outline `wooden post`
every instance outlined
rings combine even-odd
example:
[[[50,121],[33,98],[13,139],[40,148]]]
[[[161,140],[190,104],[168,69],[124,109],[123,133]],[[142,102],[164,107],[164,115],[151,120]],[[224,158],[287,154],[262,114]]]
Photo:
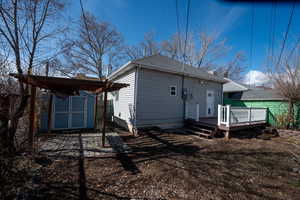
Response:
[[[226,122],[226,126],[229,127],[230,125],[230,115],[231,111],[229,110],[231,110],[231,106],[229,105],[227,105],[227,112],[226,116],[227,116]]]
[[[248,111],[248,121],[250,125],[251,123],[251,106]]]
[[[48,133],[52,132],[51,131],[52,125],[52,110],[53,98],[53,94],[50,95],[50,96],[48,108]]]
[[[97,115],[98,111],[97,113],[98,105],[98,95],[97,93],[95,99],[94,114],[94,129],[97,130]]]
[[[230,131],[228,129],[225,133],[225,139],[228,140],[229,140],[230,135]]]
[[[106,120],[107,104],[107,91],[105,88],[104,97],[104,102],[103,113],[103,117],[102,124],[103,122],[102,127],[102,146],[105,147],[105,138]]]
[[[222,107],[219,103],[218,106],[218,126],[222,125],[221,124],[221,111]]]
[[[35,86],[31,86],[31,92],[30,101],[30,105],[29,122],[29,130],[28,137],[29,145],[32,151],[33,147],[34,130],[35,128],[35,109],[36,93],[36,88]]]

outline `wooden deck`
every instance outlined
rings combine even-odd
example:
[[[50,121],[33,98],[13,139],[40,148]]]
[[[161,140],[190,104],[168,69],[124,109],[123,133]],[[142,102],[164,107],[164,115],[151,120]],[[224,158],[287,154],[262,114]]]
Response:
[[[195,129],[197,127],[202,127],[212,130],[218,130],[225,133],[225,136],[228,140],[230,131],[234,131],[247,129],[257,127],[262,127],[266,126],[266,122],[264,121],[251,122],[232,124],[228,127],[224,125],[222,125],[218,126],[218,119],[216,118],[200,118],[198,121],[190,119],[186,121],[188,121],[188,126]],[[213,134],[216,132],[213,133],[213,131],[211,135],[213,138]]]
[[[247,129],[257,127],[262,127],[266,126],[267,118],[267,108],[245,107],[232,107],[229,105],[224,106],[222,105],[218,105],[218,117],[213,117],[199,118],[199,117],[192,119],[187,119],[185,124],[187,128],[198,130],[206,130],[210,135],[212,137],[219,132],[225,132],[225,137],[229,139],[229,134],[231,131]],[[199,131],[197,131],[198,134],[203,134]],[[198,112],[196,116],[200,116]]]
[[[224,125],[222,125],[218,126],[218,121],[217,117],[213,118],[200,118],[199,121],[196,121],[194,122],[200,125],[211,127],[217,127],[218,129],[226,131],[231,130],[240,130],[249,128],[253,127],[264,126],[266,125],[266,122],[265,121],[249,122],[233,124],[230,124],[229,128]]]

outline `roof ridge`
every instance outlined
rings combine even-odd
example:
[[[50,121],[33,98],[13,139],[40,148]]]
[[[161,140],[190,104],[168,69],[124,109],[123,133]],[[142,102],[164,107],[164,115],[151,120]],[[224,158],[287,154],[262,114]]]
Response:
[[[161,54],[157,53],[156,54],[145,56],[143,56],[143,57],[131,60],[131,62],[139,61],[150,58],[151,57],[153,57]]]

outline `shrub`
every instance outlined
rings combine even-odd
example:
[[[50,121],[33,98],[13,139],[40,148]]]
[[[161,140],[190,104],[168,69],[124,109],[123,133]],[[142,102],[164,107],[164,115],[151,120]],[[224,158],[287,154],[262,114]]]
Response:
[[[277,121],[276,126],[277,128],[286,129],[288,126],[289,128],[289,125],[293,124],[293,119],[291,119],[287,113],[282,114],[276,115],[276,123]]]

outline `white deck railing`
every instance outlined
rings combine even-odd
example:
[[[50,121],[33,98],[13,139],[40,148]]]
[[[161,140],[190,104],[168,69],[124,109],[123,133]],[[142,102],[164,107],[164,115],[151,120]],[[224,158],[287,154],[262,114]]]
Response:
[[[266,122],[267,118],[267,109],[265,108],[244,107],[233,107],[229,105],[224,106],[220,105],[218,105],[218,126],[223,125],[227,126],[225,127],[229,127],[232,125],[238,125],[255,123],[262,122]]]

